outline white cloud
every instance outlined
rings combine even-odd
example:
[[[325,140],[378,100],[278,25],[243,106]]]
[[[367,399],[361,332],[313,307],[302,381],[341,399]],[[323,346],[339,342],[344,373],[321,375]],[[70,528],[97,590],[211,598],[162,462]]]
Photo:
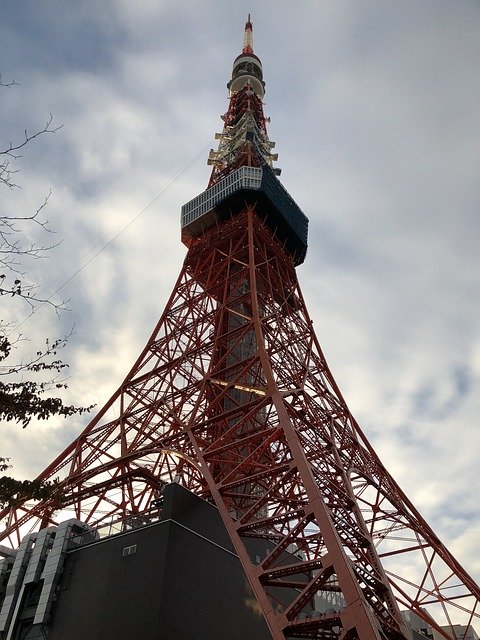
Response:
[[[479,524],[478,483],[480,355],[479,314],[478,214],[479,124],[479,11],[469,2],[437,3],[435,15],[417,2],[394,7],[370,0],[357,9],[350,3],[306,3],[297,11],[288,2],[265,1],[254,12],[255,43],[263,62],[267,81],[266,112],[273,117],[270,131],[279,152],[283,183],[311,219],[309,255],[298,274],[316,331],[340,388],[386,465],[471,572],[480,577],[474,533]],[[39,7],[26,23],[13,9],[0,33],[9,41],[2,73],[23,83],[21,88],[9,90],[4,103],[5,130],[20,132],[52,112],[65,127],[53,138],[39,141],[25,157],[25,188],[17,200],[31,211],[52,185],[54,194],[48,211],[65,240],[39,274],[44,283],[55,282],[60,273],[66,278],[139,213],[206,146],[212,146],[227,104],[225,85],[240,44],[245,7],[212,2],[143,3],[141,12],[131,2],[110,1],[112,21],[100,16],[92,2],[73,20],[60,2],[54,15]],[[44,313],[26,326],[30,335],[55,335],[75,322],[77,329],[65,358],[72,364],[69,398],[103,403],[127,372],[162,311],[185,255],[178,228],[180,206],[207,186],[206,152],[160,198],[74,279],[64,293],[72,299],[73,312],[59,322]],[[22,432],[8,424],[2,446],[15,458],[18,473],[39,471],[71,439],[82,420]],[[53,19],[56,27],[46,40],[37,26]],[[467,515],[444,515],[461,503]],[[22,34],[30,46],[16,45],[12,34]],[[96,33],[85,48],[85,33]]]

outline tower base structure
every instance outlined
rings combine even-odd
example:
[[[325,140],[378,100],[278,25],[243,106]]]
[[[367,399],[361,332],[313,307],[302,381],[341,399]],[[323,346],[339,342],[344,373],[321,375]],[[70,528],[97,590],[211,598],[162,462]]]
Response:
[[[0,620],[3,640],[102,640],[109,637],[118,640],[229,640],[269,640],[271,636],[218,511],[215,507],[174,482],[165,487],[161,497],[148,511],[95,530],[76,521],[68,521],[58,528],[51,527],[26,537],[18,550],[0,549],[1,565],[4,569],[0,589]],[[332,616],[341,603],[339,598],[326,593],[310,601],[304,616],[305,622]],[[411,640],[431,639],[440,640],[441,636],[420,618],[404,613]],[[260,559],[269,555],[273,548],[262,540],[250,540],[250,551]],[[283,554],[281,565],[288,567],[297,557],[291,548]],[[473,630],[458,627],[458,636],[470,640],[479,638]]]
[[[438,539],[384,467],[349,410],[325,361],[303,299],[293,263],[282,242],[263,221],[262,208],[246,200],[244,206],[193,242],[166,309],[140,357],[116,393],[85,430],[40,476],[47,480],[69,471],[52,497],[35,505],[20,503],[8,512],[8,526],[3,535],[14,547],[20,543],[22,529],[55,526],[68,514],[92,528],[102,527],[115,520],[143,513],[159,500],[164,485],[176,480],[200,497],[216,504],[273,639],[317,637],[366,640],[400,640],[409,636],[399,608],[411,610],[445,638],[457,639],[453,626],[459,622],[467,628],[480,616],[478,587]],[[327,616],[308,618],[310,604],[327,593],[339,603]],[[272,550],[268,556],[251,552],[250,540],[262,540]],[[288,567],[282,566],[281,557],[291,548],[296,554]]]

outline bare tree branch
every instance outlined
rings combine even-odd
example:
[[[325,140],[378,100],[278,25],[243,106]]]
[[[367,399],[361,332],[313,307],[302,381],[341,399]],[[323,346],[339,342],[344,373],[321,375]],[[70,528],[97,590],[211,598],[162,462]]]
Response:
[[[51,113],[43,128],[32,134],[28,133],[27,129],[24,130],[24,137],[23,141],[18,143],[10,142],[7,147],[0,151],[0,155],[5,155],[17,159],[23,156],[16,153],[16,152],[25,147],[31,141],[45,133],[55,133],[64,126],[62,124],[52,128],[53,119],[54,119]]]
[[[2,74],[0,72],[0,86],[10,88],[13,86],[21,86],[17,82],[13,80],[5,83],[2,78]]]
[[[45,208],[51,195],[50,191],[39,208],[33,214],[23,215],[17,215],[0,213],[0,296],[10,296],[24,299],[32,312],[39,306],[45,304],[54,308],[57,314],[67,309],[67,301],[63,300],[59,303],[39,294],[37,285],[26,282],[26,275],[23,265],[23,259],[34,260],[46,258],[50,251],[61,243],[38,244],[34,242],[25,243],[23,239],[25,235],[25,225],[32,224],[37,225],[40,230],[51,234],[55,233],[47,219],[43,217]],[[11,160],[15,161],[22,157],[19,152],[32,141],[44,134],[57,132],[63,125],[53,126],[53,117],[51,113],[43,128],[30,134],[25,129],[23,142],[11,142],[0,150],[0,185],[9,189],[20,188],[14,181],[13,176],[20,171],[12,167]],[[18,83],[13,82],[8,83],[2,83],[0,78],[0,86],[10,87]]]
[[[14,328],[13,322],[0,318],[0,421],[14,421],[25,427],[34,419],[46,420],[53,416],[70,416],[88,411],[92,408],[65,404],[60,394],[67,386],[63,374],[68,367],[58,356],[59,350],[65,347],[72,332],[63,338],[52,341],[46,340],[43,346],[30,356],[22,356],[12,360],[18,345],[26,339],[20,334],[14,340],[9,337]],[[50,192],[39,207],[33,214],[15,215],[0,212],[0,297],[23,299],[29,306],[31,314],[45,304],[52,306],[57,313],[65,308],[65,302],[57,303],[39,293],[37,285],[27,282],[23,262],[45,258],[59,243],[38,244],[34,241],[26,240],[33,225],[41,233],[55,233],[44,216],[44,210],[50,197]],[[10,190],[19,188],[13,178],[19,171],[15,164],[22,156],[21,152],[30,143],[44,134],[57,132],[62,125],[54,126],[52,114],[42,128],[32,134],[25,130],[23,140],[0,146],[0,186]],[[0,476],[0,505],[11,504],[21,498],[39,499],[50,495],[56,484],[25,480],[21,481],[7,476]],[[0,455],[0,474],[9,468],[9,459]],[[12,82],[4,83],[0,75],[0,87],[10,88],[18,83]]]

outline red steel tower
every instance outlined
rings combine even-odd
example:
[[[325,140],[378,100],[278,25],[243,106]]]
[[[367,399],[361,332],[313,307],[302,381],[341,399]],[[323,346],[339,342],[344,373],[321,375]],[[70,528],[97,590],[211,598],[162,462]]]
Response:
[[[54,524],[70,516],[97,527],[146,511],[160,495],[165,484],[176,481],[217,505],[274,640],[301,638],[356,640],[400,640],[409,637],[399,609],[407,609],[424,619],[441,637],[459,639],[457,621],[466,628],[480,617],[480,590],[431,529],[386,470],[347,407],[324,358],[299,287],[295,269],[306,257],[308,220],[278,180],[263,109],[264,84],[261,62],[254,52],[250,16],[246,24],[243,50],[234,62],[229,88],[229,103],[217,151],[211,151],[208,161],[213,167],[208,189],[182,207],[182,240],[189,250],[166,308],[143,351],[115,394],[75,441],[38,477],[42,480],[62,478],[53,497],[35,504],[20,500],[0,515],[8,521],[1,538],[16,546],[24,532]],[[250,537],[265,539],[269,552],[264,558],[251,557],[244,542]]]

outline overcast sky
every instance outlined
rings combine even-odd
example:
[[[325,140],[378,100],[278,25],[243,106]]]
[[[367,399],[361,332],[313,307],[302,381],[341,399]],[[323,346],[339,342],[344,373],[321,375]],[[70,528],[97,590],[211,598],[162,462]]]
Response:
[[[3,196],[3,207],[14,213],[34,210],[51,188],[48,216],[62,241],[48,260],[32,265],[31,274],[47,295],[70,299],[71,311],[58,318],[45,308],[23,323],[28,310],[1,299],[3,318],[10,310],[34,348],[44,336],[56,337],[76,326],[64,358],[70,363],[68,400],[81,404],[103,404],[125,376],[163,310],[186,253],[179,239],[180,206],[205,189],[209,175],[206,158],[227,107],[226,87],[234,57],[240,52],[246,15],[252,11],[255,51],[262,59],[266,83],[265,112],[271,117],[270,138],[276,141],[282,182],[310,220],[309,253],[298,274],[319,340],[347,402],[388,469],[467,570],[480,580],[479,392],[480,388],[479,204],[480,200],[480,3],[473,0],[403,0],[399,2],[364,0],[227,2],[216,0],[111,0],[68,3],[58,0],[3,1],[0,31],[2,79],[20,84],[0,91],[0,137],[4,143],[21,139],[25,128],[33,133],[52,114],[62,130],[31,143],[19,165],[21,190]],[[83,417],[31,426],[25,431],[11,424],[2,425],[0,454],[12,457],[17,475],[34,477],[75,437],[87,420]]]

